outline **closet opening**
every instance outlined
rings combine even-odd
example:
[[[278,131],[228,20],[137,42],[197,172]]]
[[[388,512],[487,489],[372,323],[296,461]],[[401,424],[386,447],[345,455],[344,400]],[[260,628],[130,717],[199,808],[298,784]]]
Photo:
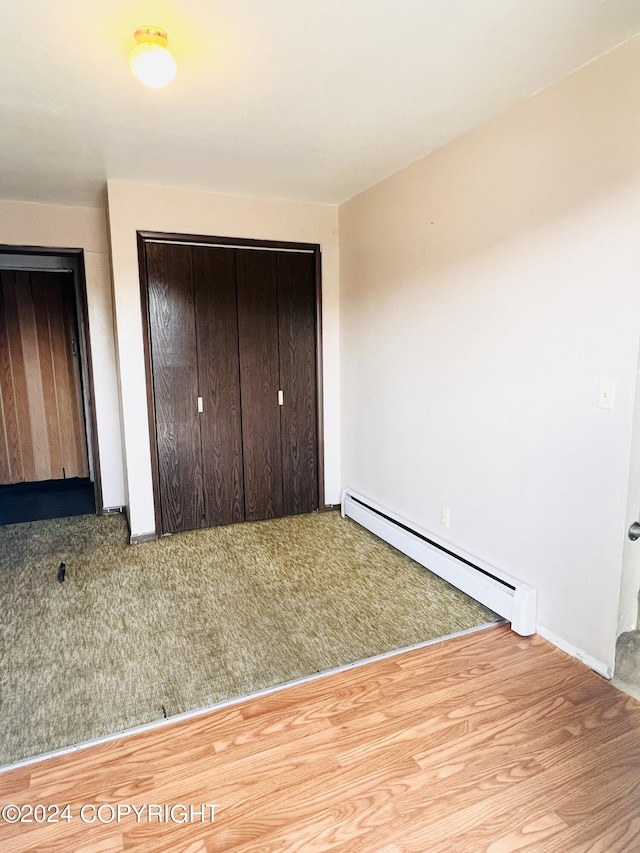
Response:
[[[156,535],[246,521],[260,520],[317,511],[325,508],[323,464],[320,249],[319,245],[138,231],[138,243],[156,529]]]
[[[83,250],[0,246],[0,525],[101,512],[102,504],[87,308]]]

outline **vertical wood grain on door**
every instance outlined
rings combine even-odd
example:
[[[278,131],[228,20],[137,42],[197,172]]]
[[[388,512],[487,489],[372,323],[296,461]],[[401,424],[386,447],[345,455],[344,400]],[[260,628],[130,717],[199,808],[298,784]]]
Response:
[[[199,393],[203,400],[203,411],[200,416],[205,524],[211,526],[244,521],[244,501],[240,383],[238,356],[238,337],[235,253],[233,249],[195,246],[192,250],[193,276],[198,353]]]
[[[146,248],[152,367],[158,458],[162,530],[167,533],[202,527],[204,514],[202,486],[201,441],[197,407],[198,388],[197,377],[197,349],[190,247],[149,243]]]
[[[29,417],[28,398],[16,294],[16,274],[12,272],[0,272],[0,299],[2,303],[0,313],[0,355],[1,363],[0,388],[2,399],[3,431],[0,443],[0,477],[3,484],[15,483],[35,480],[35,468],[32,438]]]
[[[318,508],[317,419],[315,297],[315,258],[312,254],[277,252],[277,270],[280,384],[284,395],[284,405],[280,408],[283,481],[283,515],[289,515],[311,512]]]
[[[0,384],[2,427],[0,434],[0,484],[89,476],[79,363],[73,277],[70,273],[11,271],[1,271],[0,277]]]
[[[236,258],[240,368],[244,465],[245,512],[247,521],[283,516],[283,509],[280,410],[277,397],[279,385],[276,259],[274,252],[238,249]]]

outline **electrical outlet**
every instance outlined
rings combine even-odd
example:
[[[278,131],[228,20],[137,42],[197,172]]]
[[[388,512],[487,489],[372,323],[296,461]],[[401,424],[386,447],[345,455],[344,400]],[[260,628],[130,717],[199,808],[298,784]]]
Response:
[[[441,525],[446,528],[450,528],[450,508],[442,506],[441,511]]]

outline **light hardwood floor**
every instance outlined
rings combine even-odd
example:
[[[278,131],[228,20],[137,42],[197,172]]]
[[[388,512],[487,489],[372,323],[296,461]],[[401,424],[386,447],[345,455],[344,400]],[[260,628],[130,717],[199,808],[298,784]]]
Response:
[[[541,851],[608,853],[640,851],[640,704],[538,637],[521,639],[504,627],[495,627],[289,688],[192,719],[0,774],[0,804],[70,804],[71,821],[54,824],[0,824],[0,851],[115,853],[122,851],[189,853],[339,850],[351,853],[405,853]],[[197,805],[215,803],[214,821],[179,824],[130,815],[118,823],[84,823],[79,816],[84,804],[86,821],[95,818],[97,806],[106,821],[117,804]]]

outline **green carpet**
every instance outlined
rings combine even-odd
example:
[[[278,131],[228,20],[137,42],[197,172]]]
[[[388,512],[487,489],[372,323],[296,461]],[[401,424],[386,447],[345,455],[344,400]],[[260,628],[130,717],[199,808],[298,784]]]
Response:
[[[0,765],[207,705],[494,620],[497,616],[362,529],[334,512],[197,531],[129,547],[124,518],[87,516],[0,527]],[[66,580],[61,584],[56,578],[61,560],[66,563]]]

